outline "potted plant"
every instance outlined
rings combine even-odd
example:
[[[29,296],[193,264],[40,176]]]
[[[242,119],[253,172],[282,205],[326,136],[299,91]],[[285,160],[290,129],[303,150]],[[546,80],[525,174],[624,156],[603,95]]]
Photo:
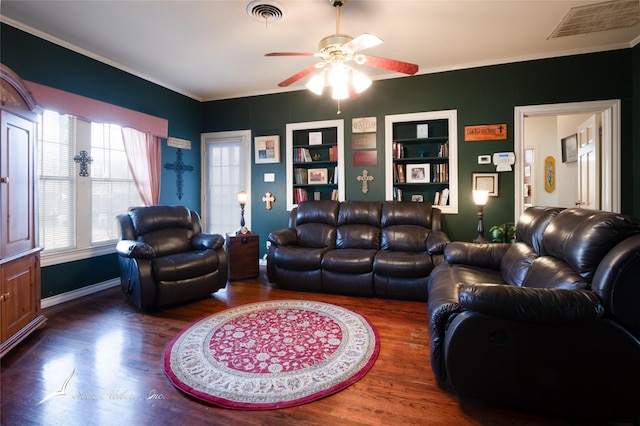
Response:
[[[505,224],[492,226],[489,231],[490,238],[491,242],[506,243],[512,243],[515,239],[515,225],[512,223],[503,223]]]

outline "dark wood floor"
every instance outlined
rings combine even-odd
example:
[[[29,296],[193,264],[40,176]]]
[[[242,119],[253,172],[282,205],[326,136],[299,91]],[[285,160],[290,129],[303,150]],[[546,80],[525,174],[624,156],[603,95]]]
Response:
[[[47,326],[33,335],[1,360],[1,424],[6,426],[19,425],[202,425],[207,424],[282,425],[568,425],[573,423],[532,413],[487,405],[474,401],[463,401],[437,387],[429,363],[429,345],[425,303],[397,301],[286,291],[272,287],[262,275],[259,279],[233,282],[209,299],[151,314],[138,313],[124,298],[118,287],[44,310],[48,320]],[[354,385],[334,395],[301,406],[271,411],[237,411],[219,408],[190,399],[173,387],[163,373],[161,362],[164,346],[181,330],[199,318],[236,305],[270,299],[299,299],[318,300],[339,305],[365,315],[376,327],[381,339],[380,354],[372,370]],[[64,394],[44,399],[61,388],[68,381]]]

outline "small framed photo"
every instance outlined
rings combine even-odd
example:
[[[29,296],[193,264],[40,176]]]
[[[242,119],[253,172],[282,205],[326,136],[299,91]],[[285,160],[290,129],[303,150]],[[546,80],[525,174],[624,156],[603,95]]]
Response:
[[[562,162],[565,163],[573,162],[577,161],[578,149],[577,138],[577,134],[574,134],[561,139],[562,157]]]
[[[308,169],[308,184],[328,184],[328,168],[318,168],[316,169]]]
[[[498,173],[473,173],[473,179],[472,190],[484,190],[488,191],[489,196],[498,196]]]
[[[430,164],[406,164],[406,183],[430,183]]]
[[[254,138],[255,152],[255,164],[274,163],[280,163],[280,139],[278,135],[273,136],[263,136]]]
[[[424,200],[424,199],[423,195],[419,194],[413,194],[411,197],[411,201],[414,202],[423,202]]]

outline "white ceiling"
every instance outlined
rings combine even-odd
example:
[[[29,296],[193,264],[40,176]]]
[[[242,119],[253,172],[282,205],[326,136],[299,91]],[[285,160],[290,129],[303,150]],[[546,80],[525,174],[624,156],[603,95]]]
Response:
[[[201,101],[256,95],[303,89],[307,79],[303,79],[287,88],[278,88],[277,83],[314,64],[314,57],[264,57],[265,53],[277,51],[316,52],[320,39],[335,32],[335,8],[326,0],[274,0],[283,7],[285,14],[281,20],[266,24],[249,17],[246,11],[249,0],[170,1],[1,0],[0,7],[2,21]],[[364,53],[419,64],[421,74],[486,65],[631,47],[640,42],[640,22],[627,28],[553,39],[547,38],[571,8],[603,1],[487,0],[349,0],[341,9],[341,32],[354,37],[365,32],[374,34],[385,40],[382,45],[369,49]],[[403,76],[363,66],[364,70],[373,80]]]

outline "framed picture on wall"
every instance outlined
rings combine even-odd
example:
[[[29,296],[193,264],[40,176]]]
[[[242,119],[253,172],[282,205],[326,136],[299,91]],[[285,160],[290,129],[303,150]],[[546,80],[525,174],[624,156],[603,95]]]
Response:
[[[498,196],[498,173],[473,173],[472,177],[473,181],[472,188],[474,190],[484,190],[488,191],[489,196]]]
[[[274,163],[280,163],[280,140],[278,135],[273,136],[263,136],[254,138],[255,152],[255,164]]]
[[[577,139],[577,134],[574,134],[561,139],[562,157],[562,162],[565,163],[573,162],[577,161],[578,150]]]

